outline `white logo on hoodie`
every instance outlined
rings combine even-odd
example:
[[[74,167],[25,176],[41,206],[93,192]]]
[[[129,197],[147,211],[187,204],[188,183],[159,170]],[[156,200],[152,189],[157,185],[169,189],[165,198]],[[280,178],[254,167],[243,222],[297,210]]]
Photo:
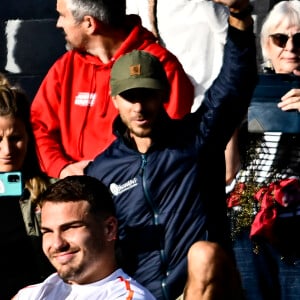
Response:
[[[96,94],[94,93],[83,92],[79,92],[77,96],[75,98],[75,105],[82,106],[93,106],[95,103],[96,98]]]

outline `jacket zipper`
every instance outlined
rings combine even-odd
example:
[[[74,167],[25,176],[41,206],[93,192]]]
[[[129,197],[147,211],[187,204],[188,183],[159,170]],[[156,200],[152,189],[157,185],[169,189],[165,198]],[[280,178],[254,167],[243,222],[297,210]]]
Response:
[[[147,187],[147,184],[145,176],[145,170],[147,163],[147,158],[145,154],[141,154],[142,163],[140,173],[142,180],[143,189],[145,197],[152,210],[153,216],[153,222],[155,226],[159,226],[159,214],[157,208],[153,202]],[[160,255],[161,261],[163,266],[166,266],[166,257],[164,247],[164,242],[160,236],[160,245],[161,243]],[[166,281],[164,278],[161,283],[162,290],[164,298],[165,300],[169,299],[166,287]],[[165,275],[168,276],[168,273],[165,267]]]

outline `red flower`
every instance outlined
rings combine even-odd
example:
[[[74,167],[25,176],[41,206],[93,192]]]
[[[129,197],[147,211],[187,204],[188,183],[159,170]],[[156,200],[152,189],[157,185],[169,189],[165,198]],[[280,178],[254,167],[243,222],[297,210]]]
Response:
[[[276,238],[273,234],[273,227],[278,214],[277,207],[277,203],[284,207],[292,205],[298,204],[300,197],[300,185],[298,179],[292,178],[271,183],[269,186],[261,188],[255,195],[255,199],[261,203],[261,209],[257,214],[252,224],[250,235],[251,239],[255,236],[262,236],[266,238],[271,242],[274,242]]]
[[[245,183],[237,183],[235,186],[234,190],[231,192],[227,198],[227,207],[229,208],[233,208],[231,207],[237,206],[240,204],[240,200],[241,196],[242,195],[244,191],[246,186]]]

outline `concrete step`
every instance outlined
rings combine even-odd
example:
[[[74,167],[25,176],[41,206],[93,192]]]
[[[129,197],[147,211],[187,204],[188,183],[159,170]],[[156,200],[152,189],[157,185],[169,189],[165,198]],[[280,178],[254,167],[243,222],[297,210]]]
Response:
[[[21,73],[36,75],[45,73],[59,56],[61,56],[65,51],[65,40],[61,30],[56,28],[56,19],[38,19],[36,20],[16,20],[0,21],[0,70],[9,72],[23,74]]]

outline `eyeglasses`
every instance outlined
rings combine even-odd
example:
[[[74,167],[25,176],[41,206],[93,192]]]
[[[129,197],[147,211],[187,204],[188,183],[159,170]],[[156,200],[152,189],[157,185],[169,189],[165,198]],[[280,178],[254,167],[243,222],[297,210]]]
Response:
[[[281,48],[284,48],[286,45],[289,38],[292,38],[292,41],[295,48],[300,48],[300,32],[298,32],[291,36],[285,34],[279,33],[277,33],[269,35],[269,36],[272,40],[273,43],[277,46]]]

